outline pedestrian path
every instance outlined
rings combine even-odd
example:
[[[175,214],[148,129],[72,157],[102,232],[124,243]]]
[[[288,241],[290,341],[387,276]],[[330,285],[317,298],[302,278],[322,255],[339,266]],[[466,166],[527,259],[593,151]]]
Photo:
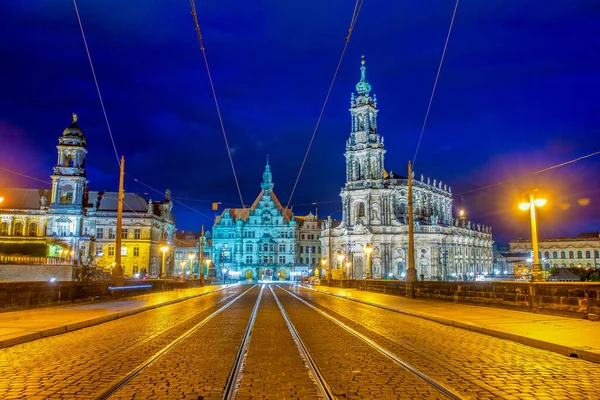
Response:
[[[356,301],[427,319],[436,322],[524,344],[533,347],[593,362],[600,363],[600,321],[595,321],[488,307],[453,303],[433,300],[415,299],[353,289],[304,285],[307,288]]]
[[[121,300],[57,306],[10,312],[0,313],[0,348],[6,347],[53,335],[67,332],[98,324],[112,320],[207,294],[233,285],[213,286],[196,288],[178,289],[171,291],[153,293],[125,298]]]

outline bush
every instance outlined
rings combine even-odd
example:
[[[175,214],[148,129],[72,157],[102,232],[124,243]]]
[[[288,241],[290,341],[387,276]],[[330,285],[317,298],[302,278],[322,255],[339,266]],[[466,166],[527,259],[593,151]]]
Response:
[[[43,257],[47,256],[48,246],[43,243],[0,243],[0,253],[8,255],[26,255],[36,257]]]

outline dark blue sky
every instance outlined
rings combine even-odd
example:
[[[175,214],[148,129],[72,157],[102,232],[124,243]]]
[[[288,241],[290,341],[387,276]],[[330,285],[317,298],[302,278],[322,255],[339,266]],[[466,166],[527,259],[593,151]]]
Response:
[[[417,162],[415,171],[450,184],[455,194],[507,179],[600,150],[600,3],[596,1],[461,1]],[[178,228],[199,230],[200,224],[211,225],[210,201],[239,207],[239,200],[187,1],[104,1],[78,1],[79,9],[119,153],[126,157],[126,172],[160,191],[170,187],[175,197],[199,213],[177,204]],[[197,0],[196,5],[209,60],[245,203],[250,205],[258,194],[265,161],[269,153],[277,196],[286,204],[344,43],[354,1],[269,1]],[[88,140],[88,169],[91,190],[117,190],[118,167],[99,103],[72,1],[0,1],[0,49],[2,72],[0,79],[0,165],[47,181],[55,161],[57,139],[75,111]],[[359,78],[360,54],[367,59],[367,78],[379,100],[379,133],[385,137],[387,169],[405,175],[407,161],[413,157],[455,1],[421,0],[389,2],[365,1],[292,204],[297,215],[308,211],[312,202],[319,202],[319,214],[340,218],[339,188],[344,184],[344,143],[349,134],[349,96]],[[551,199],[540,217],[540,236],[573,235],[585,230],[598,230],[600,221],[599,156],[481,192],[455,196],[454,206],[464,205],[471,219],[493,226],[496,242],[529,235],[528,216],[515,210],[520,192],[537,186]],[[1,171],[0,187],[39,187],[38,182]],[[158,198],[158,194],[128,178],[125,189]]]

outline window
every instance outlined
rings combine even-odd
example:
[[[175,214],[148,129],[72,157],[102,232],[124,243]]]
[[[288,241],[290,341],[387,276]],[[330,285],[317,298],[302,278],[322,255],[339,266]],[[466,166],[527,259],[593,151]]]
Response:
[[[65,237],[66,235],[67,237],[68,229],[67,225],[63,224],[61,224],[58,229],[59,231],[59,236]]]
[[[302,254],[303,254],[304,247],[302,246],[300,246],[300,250],[299,253]]]
[[[103,256],[102,248],[98,247],[95,252],[96,257],[100,257]]]
[[[134,230],[134,239],[140,239],[141,237],[141,229],[137,228],[135,229]]]
[[[269,256],[268,258],[269,260],[269,264],[273,264],[274,260],[274,257],[273,256]]]
[[[253,262],[252,256],[246,256],[246,264],[252,264]]]
[[[109,228],[108,233],[109,233],[109,237],[107,238],[111,239],[115,239],[115,229],[113,228]]]
[[[14,224],[14,228],[13,233],[14,231],[14,236],[23,236],[23,224],[22,222],[18,222]]]
[[[582,251],[577,251],[577,258],[581,259],[582,257]]]
[[[128,235],[128,229],[126,228],[122,228],[121,237],[123,239],[127,239]]]
[[[4,236],[8,236],[9,226],[7,222],[2,222],[0,225],[0,235]]]
[[[591,258],[591,253],[589,250],[585,252],[586,256],[586,258],[589,258],[587,259]]]
[[[60,195],[59,200],[60,204],[64,205],[68,205],[73,203],[73,196],[74,190],[72,186],[68,184],[65,185],[60,188]]]
[[[251,243],[247,243],[246,246],[246,252],[252,252],[253,250],[253,244]]]
[[[279,256],[279,264],[285,264],[286,262],[286,257],[284,256]]]
[[[273,244],[270,244],[269,247],[269,251],[273,252],[274,251],[274,247]]]
[[[548,251],[547,250],[544,254],[546,255],[544,256],[546,259],[550,258],[550,255]]]
[[[127,256],[127,248],[126,246],[122,246],[121,249],[121,256]]]
[[[305,234],[301,234],[301,239],[304,240],[305,238]]]
[[[318,250],[318,254],[321,254],[321,249],[319,246]]]
[[[561,259],[565,259],[566,257],[565,251],[561,251]]]
[[[599,254],[600,252],[598,250],[594,250],[594,258],[600,258],[600,254]]]
[[[89,236],[90,229],[87,225],[84,229],[84,234],[85,236]]]
[[[234,238],[235,237],[233,232],[229,232],[228,235],[229,238]]]
[[[265,261],[263,261],[266,265],[268,262],[268,256],[264,256],[263,259]]]
[[[37,231],[38,227],[36,223],[31,223],[28,228],[28,236],[32,237],[36,237],[37,235]]]
[[[135,274],[139,273],[139,266],[136,264],[134,264],[132,268],[132,273]]]
[[[104,229],[102,228],[97,228],[96,233],[97,240],[98,239],[103,239],[104,237]]]
[[[279,247],[279,251],[281,252],[285,252],[286,250],[286,245],[284,244],[280,244]]]
[[[558,258],[558,254],[555,250],[552,254],[553,254],[553,258],[556,259]]]
[[[109,245],[108,248],[108,256],[111,257],[115,256],[115,246],[113,245]]]
[[[86,255],[86,251],[87,251],[86,245],[80,245],[80,254],[81,256],[85,256]]]
[[[312,253],[315,254],[315,246],[312,246]]]
[[[573,251],[569,251],[569,258],[572,259],[574,258],[574,253]]]
[[[356,210],[356,216],[357,218],[364,217],[365,215],[365,207],[364,203],[361,202],[357,204]]]

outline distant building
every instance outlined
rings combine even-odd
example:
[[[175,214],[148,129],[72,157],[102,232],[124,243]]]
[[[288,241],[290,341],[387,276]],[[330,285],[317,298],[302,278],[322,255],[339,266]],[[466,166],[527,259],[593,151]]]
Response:
[[[318,219],[318,217],[311,212],[306,216],[294,216],[297,225],[296,240],[296,268],[298,269],[302,267],[302,271],[309,271],[310,275],[314,275],[315,268],[321,270],[321,266],[322,254],[320,237],[321,233],[321,226],[324,221]]]
[[[57,164],[53,170],[51,190],[21,189],[4,189],[1,194],[4,199],[0,206],[0,254],[7,256],[18,254],[31,255],[42,250],[44,256],[56,263],[89,264],[109,269],[113,266],[116,251],[121,251],[124,274],[130,276],[144,272],[151,276],[157,276],[161,267],[162,255],[159,249],[162,244],[171,243],[175,227],[171,212],[172,204],[168,190],[164,201],[148,201],[134,193],[124,193],[123,221],[122,232],[116,232],[118,192],[89,191],[85,163],[87,152],[85,135],[77,124],[77,118],[74,114],[72,123],[59,138]],[[122,235],[122,249],[115,249],[116,235]],[[172,257],[168,256],[166,270],[172,269]]]
[[[543,269],[575,267],[588,268],[600,268],[600,232],[585,232],[578,235],[574,238],[560,238],[538,239],[538,247],[540,260]],[[510,249],[514,252],[528,252],[532,258],[532,247],[530,239],[518,239],[509,242]]]
[[[199,276],[201,263],[203,263],[205,277],[209,275],[211,269],[212,237],[210,232],[205,232],[203,242],[202,233],[188,231],[190,232],[177,232],[173,241],[174,245],[174,276],[189,276],[190,268],[191,263],[191,276]],[[202,257],[202,249],[204,249],[204,257]]]
[[[342,263],[352,259],[350,269],[346,274],[360,278],[367,276],[366,254],[362,251],[369,245],[373,248],[370,256],[371,276],[378,279],[390,276],[400,277],[406,272],[408,253],[408,178],[386,171],[384,164],[384,141],[378,130],[377,118],[379,113],[376,97],[370,95],[371,85],[366,81],[364,59],[361,66],[361,78],[356,87],[357,95],[352,94],[350,99],[351,131],[345,147],[346,171],[346,182],[341,191],[343,219],[337,227],[333,222],[324,224],[321,236],[321,246],[327,254],[322,254],[333,268],[339,268],[339,257],[344,257]],[[490,227],[470,222],[464,215],[459,218],[452,218],[452,189],[436,179],[424,178],[422,174],[420,179],[413,179],[413,200],[415,243],[415,265],[418,275],[425,279],[471,279],[478,274],[492,272],[492,236]]]

